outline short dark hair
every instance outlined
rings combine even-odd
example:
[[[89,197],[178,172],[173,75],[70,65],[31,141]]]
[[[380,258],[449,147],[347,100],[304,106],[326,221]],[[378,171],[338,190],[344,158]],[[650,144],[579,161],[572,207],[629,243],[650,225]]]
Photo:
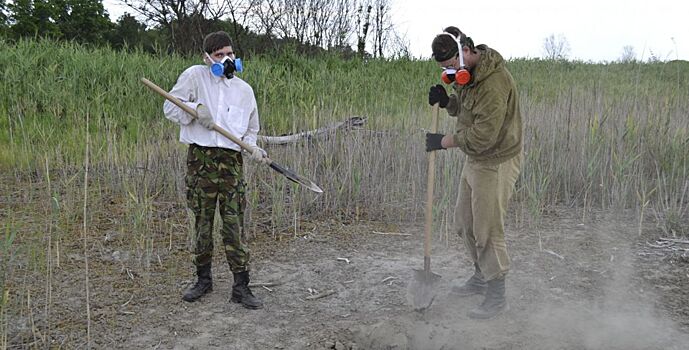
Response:
[[[472,39],[464,34],[458,27],[451,26],[444,29],[444,33],[437,35],[432,42],[432,55],[436,61],[441,62],[449,59],[458,54],[460,44],[463,48],[465,46],[469,47],[473,52],[474,48],[474,44]],[[456,42],[459,41],[459,45]]]
[[[218,31],[216,32],[210,33],[205,36],[203,43],[203,47],[204,51],[210,54],[224,47],[229,46],[233,46],[232,40],[227,32],[223,31]]]

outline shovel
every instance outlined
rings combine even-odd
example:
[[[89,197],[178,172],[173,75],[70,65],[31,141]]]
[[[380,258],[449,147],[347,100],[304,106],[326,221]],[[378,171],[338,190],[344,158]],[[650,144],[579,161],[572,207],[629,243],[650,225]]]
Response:
[[[410,289],[413,307],[417,311],[421,312],[429,308],[433,302],[435,295],[433,288],[434,284],[440,279],[440,275],[431,272],[430,267],[431,259],[430,255],[431,251],[431,238],[433,217],[432,213],[435,173],[435,165],[436,151],[429,152],[428,160],[427,181],[427,191],[425,213],[424,242],[424,270],[414,269],[414,278]],[[437,102],[433,107],[433,116],[431,130],[432,133],[436,133],[438,128],[438,124],[439,104]]]
[[[316,193],[322,193],[323,191],[320,187],[313,182],[300,176],[292,171],[282,166],[273,160],[269,159],[268,165],[274,170],[284,176],[291,181],[303,186]],[[142,83],[143,83],[152,90],[176,105],[195,118],[197,117],[196,111],[183,103],[178,99],[152,82],[145,78],[141,78]],[[228,132],[222,128],[214,124],[213,129],[238,145],[245,150],[251,152],[251,146]]]

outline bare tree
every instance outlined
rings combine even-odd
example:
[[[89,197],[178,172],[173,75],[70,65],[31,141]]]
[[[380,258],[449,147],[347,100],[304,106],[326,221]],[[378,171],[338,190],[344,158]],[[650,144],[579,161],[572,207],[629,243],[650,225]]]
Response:
[[[399,59],[404,58],[409,59],[412,57],[409,40],[404,36],[395,31],[394,30],[391,34],[390,42],[387,48],[388,52],[388,57],[393,58]]]
[[[543,48],[544,54],[546,59],[555,60],[566,59],[570,52],[570,47],[569,43],[566,38],[563,34],[559,34],[557,38],[554,34],[552,34],[544,39]]]
[[[383,27],[384,23],[384,17],[387,10],[384,4],[380,4],[385,0],[374,0],[373,21],[371,30],[372,34],[372,48],[373,57],[382,57],[382,44],[383,36],[385,32]]]
[[[185,53],[189,53],[197,51],[202,47],[202,38],[211,23],[218,20],[224,15],[227,8],[223,5],[212,7],[208,0],[123,0],[124,3],[137,13],[145,18],[147,22],[153,22],[167,29],[171,40],[171,48],[176,51]]]
[[[254,15],[256,19],[253,28],[259,32],[272,35],[279,39],[293,39],[300,43],[321,46],[330,40],[327,36],[332,31],[328,30],[333,24],[337,17],[343,17],[342,13],[338,13],[336,6],[336,0],[281,0],[277,1],[263,0],[257,0],[260,4],[254,7]]]
[[[246,15],[255,20],[249,23],[250,29],[284,40],[293,39],[300,43],[316,47],[333,48],[343,51],[351,51],[352,39],[356,32],[354,44],[358,53],[362,57],[366,55],[368,47],[374,57],[383,57],[388,51],[392,41],[397,46],[394,50],[396,55],[408,50],[405,46],[404,41],[399,39],[391,19],[391,11],[390,0],[252,0],[253,6],[245,6],[250,10]]]
[[[259,0],[256,6],[253,8],[252,15],[255,19],[254,23],[252,23],[252,27],[259,33],[262,33],[268,36],[272,37],[281,36],[276,32],[276,28],[282,27],[281,18],[284,14],[281,10],[285,7],[283,1],[279,0],[274,1],[268,0]]]
[[[309,0],[284,0],[283,7],[280,11],[284,14],[280,19],[279,24],[283,39],[284,38],[293,38],[302,43],[305,42],[309,17],[311,10]]]
[[[388,0],[375,0],[374,9],[372,33],[373,37],[373,57],[383,57],[383,52],[384,42],[387,38],[387,33],[390,27],[389,22],[389,15]]]
[[[393,55],[404,55],[409,52],[392,25],[390,0],[122,0],[131,8],[147,20],[166,28],[171,39],[171,48],[176,51],[189,53],[199,49],[202,45],[202,38],[209,30],[218,28],[224,19],[229,22],[231,35],[235,42],[236,50],[241,51],[242,43],[250,31],[263,35],[255,44],[261,45],[260,41],[277,48],[279,41],[293,41],[313,47],[333,48],[339,51],[352,53],[353,45],[361,57],[367,55],[367,46],[374,57],[384,57],[393,45]]]
[[[371,4],[370,0],[365,0],[358,4],[357,13],[357,20],[356,24],[357,34],[357,52],[360,57],[364,57],[366,53],[365,49],[366,47],[366,43],[371,23],[370,22],[370,15],[373,8]]]
[[[258,0],[242,0],[238,1],[228,0],[222,0],[222,6],[227,9],[227,13],[229,16],[232,28],[230,34],[233,39],[236,51],[242,52],[242,48],[246,29],[248,28],[249,23],[248,21],[253,11],[254,7],[258,5]]]
[[[633,46],[629,45],[627,45],[623,47],[621,56],[619,60],[620,62],[625,63],[631,63],[636,61],[636,54]]]
[[[308,35],[310,44],[321,47],[326,47],[330,40],[327,36],[329,35],[328,28],[335,23],[335,17],[340,17],[343,15],[335,11],[336,4],[336,0],[311,0],[313,10],[311,11],[309,19],[309,33]]]
[[[350,38],[354,27],[351,20],[354,7],[352,0],[336,0],[335,8],[335,12],[340,14],[338,16],[334,16],[333,22],[329,27],[328,35],[326,40],[328,47],[343,48],[349,45]]]

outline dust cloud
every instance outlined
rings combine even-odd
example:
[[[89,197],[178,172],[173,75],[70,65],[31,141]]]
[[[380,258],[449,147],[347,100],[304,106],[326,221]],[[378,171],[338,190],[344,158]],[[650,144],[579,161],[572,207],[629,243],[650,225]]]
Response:
[[[586,226],[578,225],[564,236],[562,230],[555,227],[551,232],[543,232],[541,236],[548,248],[558,252],[564,258],[560,259],[538,250],[535,238],[528,236],[533,242],[521,241],[523,250],[514,249],[514,268],[508,279],[508,301],[511,309],[491,320],[471,320],[466,313],[482,301],[482,296],[463,298],[452,296],[450,288],[473,272],[461,262],[453,261],[449,251],[440,252],[439,258],[450,262],[452,266],[460,265],[459,278],[444,278],[435,290],[436,298],[431,308],[424,313],[410,312],[353,331],[360,349],[543,349],[584,350],[689,349],[689,335],[681,330],[664,309],[656,288],[641,277],[640,270],[648,271],[656,268],[639,261],[638,246],[623,225],[615,225],[605,218],[599,226]],[[443,271],[445,276],[454,274]]]

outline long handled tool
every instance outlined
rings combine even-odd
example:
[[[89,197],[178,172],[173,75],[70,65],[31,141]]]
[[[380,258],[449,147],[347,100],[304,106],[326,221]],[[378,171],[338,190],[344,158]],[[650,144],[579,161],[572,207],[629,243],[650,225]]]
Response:
[[[301,185],[317,193],[322,193],[323,191],[320,187],[313,182],[298,175],[292,171],[282,166],[270,158],[268,165],[274,170],[281,174],[291,181]],[[152,82],[145,78],[141,78],[142,83],[143,83],[152,90],[162,96],[182,109],[196,119],[197,117],[196,111],[183,103],[178,99]],[[214,125],[212,129],[221,134],[240,146],[244,150],[251,152],[251,146],[222,128],[216,125]]]
[[[433,290],[433,285],[439,280],[441,276],[430,271],[431,257],[431,238],[433,217],[432,214],[434,187],[435,175],[435,165],[436,151],[429,152],[427,175],[427,191],[425,213],[424,240],[424,266],[423,270],[414,269],[414,281],[411,286],[412,300],[415,311],[423,311],[430,307],[435,297]],[[431,132],[436,134],[438,127],[438,123],[439,105],[436,103],[433,107],[433,116]]]

